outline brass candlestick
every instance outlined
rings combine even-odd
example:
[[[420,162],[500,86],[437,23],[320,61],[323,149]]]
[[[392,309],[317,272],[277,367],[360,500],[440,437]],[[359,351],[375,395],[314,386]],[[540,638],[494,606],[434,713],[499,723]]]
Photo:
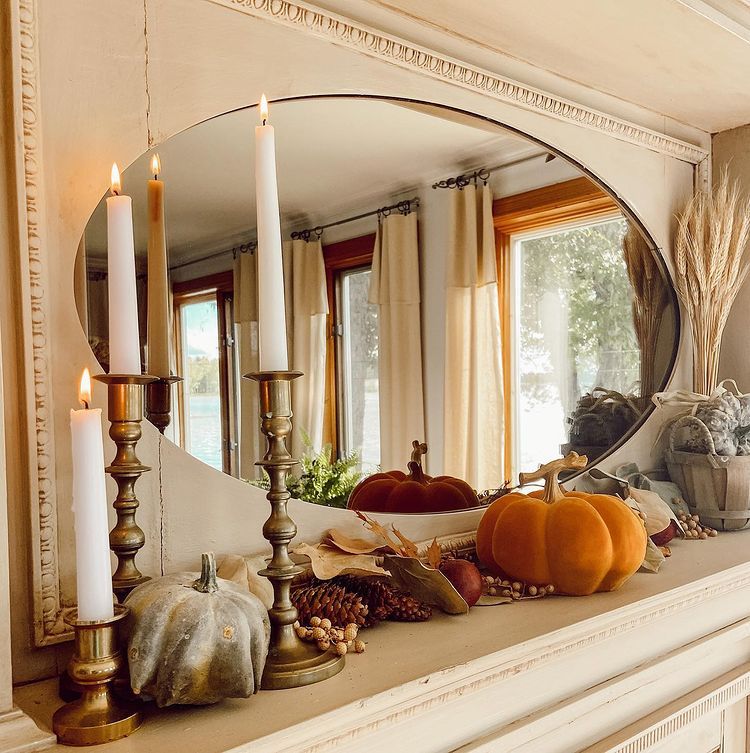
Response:
[[[146,385],[146,417],[159,431],[163,435],[165,430],[169,425],[171,421],[172,391],[172,385],[183,380],[177,376],[160,377]]]
[[[117,523],[110,533],[110,547],[119,561],[113,577],[113,589],[121,603],[132,589],[150,578],[142,575],[135,564],[135,557],[145,542],[145,534],[137,524],[135,518],[139,504],[134,488],[139,477],[151,468],[142,464],[136,456],[135,447],[142,434],[140,424],[143,418],[143,386],[155,381],[155,377],[148,375],[104,375],[94,376],[96,380],[106,384],[108,388],[108,419],[110,423],[109,435],[116,444],[117,450],[114,460],[105,470],[116,480],[118,492],[113,504],[117,514]]]
[[[270,579],[274,593],[274,601],[269,613],[271,625],[270,647],[261,685],[263,689],[280,689],[304,686],[329,678],[344,668],[344,657],[320,652],[315,646],[302,642],[296,634],[293,625],[299,615],[290,598],[290,588],[293,578],[304,570],[292,561],[289,555],[289,544],[298,531],[287,511],[287,503],[290,497],[286,484],[286,476],[296,463],[288,452],[286,441],[292,429],[291,392],[291,381],[301,376],[301,372],[289,371],[258,372],[245,376],[259,382],[261,428],[267,439],[267,451],[260,464],[270,477],[270,490],[267,497],[271,505],[271,514],[263,527],[263,535],[271,544],[274,553],[267,568],[259,573]]]
[[[116,624],[128,614],[128,608],[116,604],[114,617],[101,621],[79,621],[75,613],[67,617],[65,621],[75,629],[75,650],[68,667],[68,673],[83,691],[81,697],[65,705],[56,711],[53,717],[53,730],[62,744],[77,746],[94,745],[117,740],[134,732],[141,725],[141,716],[136,707],[128,705],[112,695],[111,684],[124,663],[118,649]]]

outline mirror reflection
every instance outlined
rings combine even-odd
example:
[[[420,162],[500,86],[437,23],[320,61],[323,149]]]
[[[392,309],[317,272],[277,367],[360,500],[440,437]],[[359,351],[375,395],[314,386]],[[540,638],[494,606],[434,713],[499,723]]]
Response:
[[[671,367],[677,326],[674,297],[654,248],[611,197],[571,163],[533,141],[481,119],[430,105],[359,97],[337,97],[271,102],[270,119],[275,131],[282,229],[289,366],[305,374],[293,384],[294,433],[291,454],[305,458],[296,496],[326,504],[343,505],[356,478],[379,470],[406,469],[415,438],[429,446],[421,461],[427,473],[465,478],[476,490],[499,488],[504,481],[572,449],[597,459],[610,450],[640,421]],[[154,314],[148,299],[149,179],[153,179],[154,153],[145,154],[122,172],[123,191],[132,196],[143,369],[158,363],[183,380],[173,386],[172,420],[165,434],[202,462],[241,478],[255,479],[261,450],[256,385],[241,375],[258,370],[258,290],[253,131],[258,121],[257,107],[218,116],[171,138],[159,147],[168,255],[168,311]],[[79,248],[76,269],[76,299],[81,321],[98,361],[108,371],[107,225],[104,199],[90,218]],[[148,355],[148,318],[169,318],[167,351]]]

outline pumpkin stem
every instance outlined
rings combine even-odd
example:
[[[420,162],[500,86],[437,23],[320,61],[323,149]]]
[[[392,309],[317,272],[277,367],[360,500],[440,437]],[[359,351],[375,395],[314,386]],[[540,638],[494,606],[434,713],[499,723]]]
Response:
[[[220,589],[217,582],[216,563],[214,552],[202,553],[201,573],[200,577],[192,583],[192,588],[201,593],[214,593]]]
[[[564,497],[565,493],[558,481],[559,473],[565,470],[582,470],[588,463],[588,458],[575,452],[571,452],[564,458],[557,459],[540,466],[537,471],[519,474],[519,484],[523,485],[539,479],[544,479],[545,485],[543,500],[548,503],[553,503]]]
[[[411,455],[411,459],[408,465],[410,480],[423,484],[425,480],[422,465],[421,458],[427,453],[428,448],[426,443],[420,443],[419,440],[413,440],[412,445],[413,449]]]
[[[420,443],[419,440],[413,440],[412,445],[413,449],[411,455],[411,461],[419,463],[421,466],[421,460],[423,456],[427,453],[428,447],[426,443]]]

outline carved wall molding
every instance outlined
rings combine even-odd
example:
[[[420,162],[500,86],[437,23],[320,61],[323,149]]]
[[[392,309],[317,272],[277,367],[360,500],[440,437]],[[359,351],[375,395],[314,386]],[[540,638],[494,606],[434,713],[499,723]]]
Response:
[[[626,741],[609,749],[606,753],[646,753],[658,744],[667,740],[712,713],[721,711],[750,694],[750,671],[746,671],[697,700],[653,725]]]
[[[701,147],[669,136],[628,121],[466,63],[300,1],[284,0],[208,0],[213,3],[250,15],[268,19],[323,38],[333,43],[415,72],[530,110],[628,142],[695,165],[706,159],[708,152]]]
[[[59,583],[53,414],[51,399],[50,357],[48,330],[48,285],[44,241],[44,205],[42,159],[41,151],[37,6],[36,0],[18,0],[16,12],[17,30],[14,60],[14,101],[21,120],[15,125],[21,140],[22,153],[16,156],[16,164],[20,163],[17,187],[18,197],[20,266],[24,280],[23,320],[24,328],[24,368],[26,372],[26,410],[28,433],[28,474],[32,533],[31,542],[35,565],[33,569],[34,598],[33,607],[35,644],[42,646],[69,639],[68,627],[64,625]]]
[[[629,634],[652,635],[643,631],[669,631],[671,627],[685,625],[707,609],[710,601],[723,595],[747,593],[750,588],[750,565],[744,564],[683,586],[678,590],[644,599],[613,611],[607,612],[466,664],[420,678],[368,699],[366,704],[355,702],[317,718],[314,724],[306,722],[232,749],[232,753],[319,753],[358,744],[363,751],[380,750],[377,735],[393,729],[408,729],[413,735],[421,723],[430,729],[430,713],[448,708],[448,704],[465,702],[471,709],[471,699],[482,693],[491,693],[517,678],[534,673],[541,678],[562,660],[601,655]],[[702,715],[721,710],[750,693],[750,665],[744,663],[731,679],[723,679],[700,692],[689,702],[617,743],[606,753],[643,753],[700,719]],[[750,636],[750,620],[745,619],[709,634],[688,646],[700,654],[700,645],[711,645],[711,651],[727,651],[729,646],[745,646]],[[635,684],[646,682],[649,670],[658,672],[670,661],[681,661],[684,650],[678,642],[672,651],[649,658],[645,654],[632,674]],[[514,725],[500,726],[470,747],[477,753],[509,749],[502,738]],[[553,711],[554,707],[539,711],[539,718],[545,720]],[[630,693],[630,685],[625,681],[621,692]],[[615,682],[623,680],[629,672],[616,675]],[[581,697],[589,698],[590,688],[581,692]],[[597,708],[598,699],[591,699],[592,708]]]

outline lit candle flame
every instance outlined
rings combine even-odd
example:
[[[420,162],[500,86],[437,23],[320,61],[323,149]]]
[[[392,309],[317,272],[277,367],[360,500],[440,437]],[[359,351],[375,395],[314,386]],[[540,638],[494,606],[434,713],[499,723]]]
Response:
[[[83,404],[86,409],[88,409],[91,401],[91,383],[90,374],[88,368],[85,368],[82,374],[79,390],[79,401]]]
[[[160,172],[161,172],[161,168],[160,159],[158,154],[153,154],[151,162],[151,171],[154,176],[154,179],[157,179]]]
[[[121,191],[121,186],[120,173],[117,164],[113,163],[111,171],[111,191],[114,196],[119,195]]]
[[[266,125],[268,118],[268,102],[265,94],[262,94],[260,102],[260,113],[262,125]]]

